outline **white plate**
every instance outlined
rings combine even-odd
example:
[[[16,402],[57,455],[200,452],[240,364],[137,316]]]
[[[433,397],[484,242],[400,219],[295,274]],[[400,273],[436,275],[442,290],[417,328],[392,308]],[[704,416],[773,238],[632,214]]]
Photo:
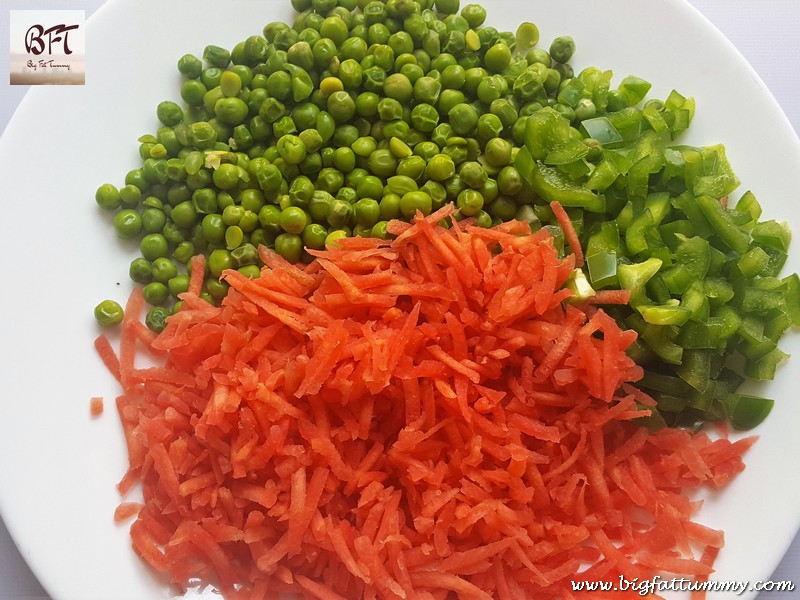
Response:
[[[5,278],[0,296],[2,376],[0,408],[0,504],[4,521],[40,581],[54,599],[145,599],[169,596],[169,592],[154,581],[130,548],[127,525],[116,526],[111,517],[119,498],[114,486],[126,469],[124,441],[112,403],[118,387],[97,360],[91,344],[97,333],[91,307],[107,296],[123,301],[131,288],[126,271],[136,247],[117,241],[107,218],[94,204],[94,189],[104,181],[120,184],[126,172],[138,165],[137,136],[156,129],[155,106],[163,99],[180,100],[176,59],[186,52],[199,53],[209,43],[230,47],[271,21],[291,19],[289,1],[157,1],[112,0],[88,20],[86,86],[32,88],[10,123],[0,144],[3,215],[0,246]],[[643,3],[639,0],[605,0],[601,6],[588,0],[537,2],[484,0],[492,26],[513,31],[522,19],[538,23],[545,48],[556,35],[569,34],[577,40],[576,68],[592,65],[614,69],[616,82],[629,73],[655,82],[650,97],[664,97],[673,88],[697,98],[697,115],[685,142],[699,144],[724,143],[744,189],[753,189],[769,217],[788,221],[793,231],[800,231],[794,176],[800,167],[800,144],[778,105],[746,62],[710,24],[682,0]],[[746,457],[747,469],[725,491],[706,502],[698,520],[726,531],[726,545],[717,562],[716,580],[768,580],[800,525],[800,479],[788,475],[800,451],[800,405],[795,400],[800,377],[794,358],[780,370],[778,379],[762,390],[778,400],[771,416],[756,432],[762,437]],[[100,419],[89,418],[89,397],[105,395],[107,411]],[[782,346],[800,358],[800,338],[790,334]],[[796,247],[786,272],[800,270]]]

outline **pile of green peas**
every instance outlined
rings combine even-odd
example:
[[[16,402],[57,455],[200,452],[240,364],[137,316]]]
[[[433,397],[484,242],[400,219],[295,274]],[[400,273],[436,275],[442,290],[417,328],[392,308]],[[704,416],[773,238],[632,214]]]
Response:
[[[569,63],[576,46],[569,36],[555,38],[548,51],[538,48],[539,32],[533,23],[523,23],[515,34],[484,25],[487,10],[474,3],[460,8],[459,0],[290,0],[298,13],[292,25],[274,21],[229,50],[209,44],[201,57],[186,53],[176,64],[183,77],[180,103],[166,99],[155,108],[160,128],[138,139],[142,165],[126,174],[121,188],[106,182],[96,190],[96,203],[114,213],[113,224],[119,238],[139,240],[141,255],[130,263],[130,279],[143,286],[144,297],[152,307],[145,322],[159,332],[170,313],[180,309],[178,295],[188,289],[190,261],[198,252],[207,256],[203,298],[218,304],[229,288],[220,275],[228,268],[256,278],[262,265],[257,248],[263,244],[292,262],[313,260],[309,253],[347,236],[387,237],[387,223],[393,219],[411,219],[419,210],[425,215],[450,202],[460,209],[456,218],[473,217],[478,225],[487,227],[513,219],[536,220],[533,194],[512,163],[522,142],[527,116],[549,105],[571,120],[594,116],[590,100],[574,107],[558,102],[559,87],[574,75]],[[122,312],[98,307],[101,324],[116,324]]]

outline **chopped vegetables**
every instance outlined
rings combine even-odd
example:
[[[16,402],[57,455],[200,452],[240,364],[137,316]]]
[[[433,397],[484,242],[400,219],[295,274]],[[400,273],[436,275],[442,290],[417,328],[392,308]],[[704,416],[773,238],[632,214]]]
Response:
[[[563,287],[575,269],[572,255],[560,259],[549,229],[531,233],[527,223],[513,222],[486,230],[469,219],[440,227],[454,212],[449,206],[425,218],[420,212],[411,223],[389,222],[394,239],[347,238],[316,254],[311,266],[292,265],[269,249],[260,249],[264,267],[256,279],[228,269],[223,275],[231,289],[218,308],[200,299],[204,257],[193,258],[190,291],[180,294],[183,305],[156,338],[138,321],[144,303],[140,289],[134,291],[125,312],[118,363],[106,356],[107,341],[96,343],[124,389],[117,403],[128,444],[130,469],[118,486],[124,495],[138,479],[143,485],[144,506],[121,504],[118,517],[137,515],[130,529],[134,548],[150,565],[181,587],[211,582],[228,597],[270,597],[302,590],[316,598],[444,598],[452,591],[464,599],[563,596],[580,565],[589,565],[582,578],[649,577],[656,572],[705,577],[723,535],[691,520],[697,508],[681,491],[701,486],[722,487],[743,468],[741,457],[755,437],[735,441],[671,428],[650,432],[636,423],[648,417],[654,400],[633,386],[643,372],[625,352],[637,338],[594,304],[563,303],[570,293]],[[133,363],[139,345],[164,359],[164,366],[141,367]],[[748,419],[747,399],[732,409]],[[626,302],[624,292],[603,300]]]

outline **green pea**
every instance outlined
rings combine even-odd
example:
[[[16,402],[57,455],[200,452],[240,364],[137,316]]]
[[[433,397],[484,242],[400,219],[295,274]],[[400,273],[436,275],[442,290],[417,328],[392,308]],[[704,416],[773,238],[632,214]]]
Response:
[[[173,258],[181,263],[185,264],[188,263],[195,254],[196,249],[194,243],[189,241],[184,241],[178,244],[172,254]]]
[[[210,214],[203,217],[201,224],[201,232],[206,241],[210,243],[221,243],[224,239],[224,235],[226,227],[221,215],[217,214]]]
[[[574,54],[576,47],[575,43],[572,37],[568,36],[561,36],[554,39],[551,44],[549,51],[549,53],[553,60],[563,64],[568,62]]]
[[[177,66],[180,73],[191,79],[195,79],[199,77],[202,71],[202,62],[196,56],[189,54],[184,54],[178,61]]]
[[[245,121],[249,113],[249,107],[241,98],[235,97],[222,97],[215,102],[213,106],[214,114],[219,121],[225,124],[232,125],[239,125]],[[238,77],[234,74],[231,75]]]
[[[189,228],[194,224],[197,219],[197,214],[191,201],[184,201],[173,207],[170,213],[170,217],[177,226],[183,228]]]
[[[96,190],[95,198],[98,205],[102,208],[109,210],[114,210],[118,208],[121,202],[119,190],[113,185],[108,183],[102,185]]]
[[[356,186],[357,193],[359,198],[377,198],[381,197],[383,191],[384,185],[380,178],[373,175],[364,175]]]
[[[117,302],[112,300],[103,300],[94,308],[94,316],[98,323],[104,327],[117,325],[122,322],[124,315],[123,307]]]
[[[131,239],[136,237],[142,229],[142,218],[134,209],[123,209],[114,216],[113,223],[115,229],[118,237],[122,239]]]
[[[132,281],[142,284],[149,283],[153,278],[151,261],[141,257],[135,259],[130,263],[129,270],[129,275]]]
[[[163,283],[156,281],[146,284],[141,291],[146,302],[152,305],[163,305],[167,300],[169,296],[169,292],[167,286]]]
[[[302,256],[303,244],[302,237],[298,234],[286,232],[278,235],[275,241],[275,251],[281,256],[290,262],[298,262]]]
[[[272,205],[266,205],[258,212],[258,219],[261,227],[270,232],[277,233],[280,229],[280,217],[281,211],[279,207]]]
[[[256,279],[260,277],[261,272],[261,268],[257,265],[247,265],[240,267],[236,270],[246,277],[252,279]]]
[[[215,278],[219,278],[225,270],[234,268],[234,263],[230,250],[217,248],[211,252],[208,257],[208,265],[209,271]]]
[[[231,256],[236,266],[240,268],[240,267],[257,264],[259,260],[258,249],[251,243],[245,243],[240,245],[231,251]]]
[[[325,247],[338,247],[339,245],[337,242],[342,239],[348,237],[348,232],[340,229],[331,231],[326,237],[325,242]]]
[[[353,211],[351,203],[347,201],[337,198],[331,202],[326,220],[329,225],[334,228],[339,228],[345,226],[351,218]]]
[[[402,103],[406,103],[410,101],[413,96],[413,87],[411,82],[407,76],[401,73],[394,73],[386,77],[383,88],[383,92],[387,97],[392,98]]]
[[[487,204],[491,202],[497,198],[499,194],[499,191],[496,180],[489,177],[484,183],[479,190],[484,199],[484,202]]]
[[[354,207],[354,215],[357,224],[364,226],[372,227],[380,219],[380,207],[378,202],[371,198],[362,198],[355,203]]]
[[[459,173],[461,179],[463,183],[471,188],[476,189],[482,187],[487,180],[488,176],[482,165],[480,163],[473,161],[469,161],[462,164]]]
[[[333,166],[342,173],[346,173],[354,169],[356,164],[356,156],[354,152],[351,148],[344,147],[335,149],[333,156]]]
[[[307,213],[299,207],[289,207],[281,211],[280,220],[280,226],[286,233],[295,234],[300,234],[309,222],[309,219]]]
[[[172,312],[164,307],[159,306],[155,306],[148,311],[145,319],[145,323],[148,328],[157,333],[162,332],[166,327],[168,317],[171,316]]]
[[[471,28],[478,28],[485,22],[487,14],[485,8],[477,4],[468,4],[462,8],[461,15],[468,23]]]
[[[369,171],[380,177],[388,177],[395,174],[398,162],[397,159],[388,148],[379,148],[372,152],[367,159],[367,167]]]
[[[416,181],[420,180],[426,171],[427,165],[426,161],[422,157],[415,155],[410,155],[400,160],[396,172],[397,175],[407,176]]]
[[[426,173],[428,178],[435,181],[444,181],[450,179],[455,173],[455,165],[453,160],[451,157],[444,154],[437,154],[428,161]]]
[[[378,217],[382,220],[389,220],[397,218],[400,216],[400,208],[401,196],[394,193],[388,193],[382,197],[379,203],[380,212]]]
[[[221,301],[227,294],[229,287],[227,283],[218,279],[213,279],[206,282],[206,287],[209,294],[215,301]]]
[[[400,204],[400,211],[403,216],[407,218],[412,218],[418,210],[424,215],[430,214],[432,209],[432,199],[428,194],[422,191],[413,191],[405,194],[401,197]]]
[[[140,242],[140,249],[144,258],[150,261],[154,260],[156,258],[166,256],[168,251],[168,243],[164,235],[160,233],[152,233],[144,236]]]
[[[316,223],[312,223],[303,228],[302,237],[303,245],[307,248],[321,250],[325,248],[325,241],[328,235],[328,231],[323,225]]]
[[[456,204],[461,214],[465,216],[473,216],[483,209],[484,199],[480,192],[474,189],[465,189],[458,194]]]
[[[177,275],[177,268],[169,258],[163,257],[159,257],[152,261],[152,276],[154,281],[166,283],[173,277]]]
[[[495,137],[487,142],[485,147],[484,154],[486,162],[495,167],[502,167],[508,164],[511,157],[512,147],[511,143],[504,139]]]
[[[356,112],[356,105],[352,96],[347,91],[336,91],[328,97],[326,106],[328,112],[333,118],[336,123],[341,124],[351,121]]]
[[[431,131],[439,124],[439,113],[431,104],[423,103],[419,103],[411,110],[411,122],[415,129],[426,133]]]
[[[517,169],[510,165],[502,168],[497,177],[497,182],[500,193],[507,196],[514,196],[522,190],[523,184],[522,176]]]

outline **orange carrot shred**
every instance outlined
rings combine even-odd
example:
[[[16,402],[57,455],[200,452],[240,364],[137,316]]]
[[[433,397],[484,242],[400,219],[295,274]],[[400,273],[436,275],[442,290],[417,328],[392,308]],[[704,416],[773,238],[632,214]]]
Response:
[[[438,600],[573,597],[569,582],[583,565],[582,577],[646,579],[662,571],[706,579],[723,544],[723,534],[694,520],[700,505],[689,500],[688,490],[722,487],[744,468],[742,457],[756,438],[728,439],[727,432],[649,431],[636,423],[655,403],[634,385],[643,372],[625,353],[637,336],[620,328],[601,305],[625,303],[628,295],[605,290],[578,307],[565,302],[567,277],[583,260],[573,226],[560,203],[551,203],[573,252],[561,260],[550,234],[515,221],[484,230],[467,219],[446,229],[438,224],[455,213],[449,204],[430,216],[387,225],[395,240],[349,238],[314,254],[314,263],[293,265],[264,246],[258,249],[265,268],[252,280],[232,271],[223,274],[231,289],[218,307],[201,300],[203,257],[193,259],[189,290],[181,295],[184,305],[158,336],[143,335],[141,290],[130,295],[117,352],[104,335],[94,341],[101,360],[123,386],[116,404],[127,446],[129,467],[117,487],[122,495],[140,484],[144,502],[121,502],[113,515],[118,522],[133,518],[130,540],[138,556],[178,587],[211,584],[227,598],[277,598],[282,594],[310,599]]]

